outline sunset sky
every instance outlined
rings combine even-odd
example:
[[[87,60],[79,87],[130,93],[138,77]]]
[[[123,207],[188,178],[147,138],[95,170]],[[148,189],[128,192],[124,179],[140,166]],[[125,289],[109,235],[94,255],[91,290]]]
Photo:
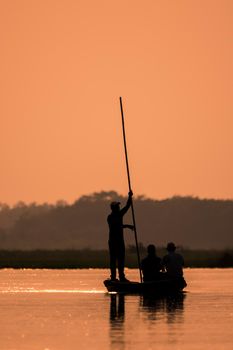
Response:
[[[115,0],[1,0],[0,5],[0,34],[1,38],[0,73],[0,201],[13,204],[21,200],[28,202],[55,202],[61,198],[70,202],[82,195],[103,190],[115,190],[124,195],[128,191],[123,149],[119,96],[123,98],[132,184],[136,196],[142,194],[154,198],[165,198],[175,195],[189,195],[212,198],[233,198],[233,0]]]

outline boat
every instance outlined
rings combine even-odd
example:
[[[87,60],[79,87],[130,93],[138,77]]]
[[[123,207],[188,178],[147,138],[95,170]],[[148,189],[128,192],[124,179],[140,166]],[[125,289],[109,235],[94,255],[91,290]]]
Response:
[[[168,295],[176,293],[182,292],[187,285],[186,280],[182,277],[175,279],[170,279],[166,278],[159,280],[147,282],[121,282],[117,280],[115,281],[108,279],[103,282],[108,292],[112,293],[135,294],[159,295]]]

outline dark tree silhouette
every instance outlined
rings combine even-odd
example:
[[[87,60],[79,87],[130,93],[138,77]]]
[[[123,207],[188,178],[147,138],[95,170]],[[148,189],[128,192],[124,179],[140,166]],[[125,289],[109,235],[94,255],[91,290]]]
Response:
[[[0,202],[0,249],[20,249],[24,250],[41,249],[81,249],[85,248],[102,249],[107,249],[108,229],[106,219],[109,212],[109,203],[116,200],[125,203],[126,199],[114,191],[104,191],[81,197],[72,204],[68,204],[64,201],[59,200],[55,206],[46,203],[39,205],[35,203],[27,204],[20,202],[12,208]],[[134,199],[139,241],[146,245],[153,242],[156,246],[164,246],[169,241],[174,241],[179,245],[196,249],[224,249],[233,247],[233,200],[225,200],[202,199],[190,197],[175,197],[163,200],[155,200],[140,196]],[[133,235],[127,232],[125,238],[127,244],[134,244]],[[130,223],[130,212],[124,221]]]

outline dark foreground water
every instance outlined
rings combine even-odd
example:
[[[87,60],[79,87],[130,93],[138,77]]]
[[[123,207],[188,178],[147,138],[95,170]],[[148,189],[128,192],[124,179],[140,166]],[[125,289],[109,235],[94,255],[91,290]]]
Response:
[[[0,270],[0,350],[30,350],[117,349],[176,349],[233,350],[233,269],[185,269],[185,275],[188,285],[184,297],[163,299],[148,299],[141,296],[128,296],[110,295],[106,293],[102,282],[108,275],[108,270],[7,270]],[[127,270],[127,277],[133,280],[138,280],[138,272],[134,270]]]

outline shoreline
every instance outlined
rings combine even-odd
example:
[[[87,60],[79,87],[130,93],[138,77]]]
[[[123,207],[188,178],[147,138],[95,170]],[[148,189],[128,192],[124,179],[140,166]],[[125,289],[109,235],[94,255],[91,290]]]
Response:
[[[38,269],[74,269],[97,268],[109,268],[109,257],[108,250],[92,250],[88,249],[78,250],[72,250],[32,250],[28,251],[16,250],[0,250],[0,269],[9,268],[20,269],[25,268]],[[233,268],[233,249],[223,250],[219,251],[213,250],[201,250],[179,249],[179,253],[183,255],[185,262],[185,267],[190,268]],[[126,248],[126,257],[125,268],[138,268],[136,253],[132,249],[128,250]],[[165,255],[166,251],[163,249],[157,248],[157,255],[161,257]],[[141,258],[146,255],[143,250],[140,254]]]

